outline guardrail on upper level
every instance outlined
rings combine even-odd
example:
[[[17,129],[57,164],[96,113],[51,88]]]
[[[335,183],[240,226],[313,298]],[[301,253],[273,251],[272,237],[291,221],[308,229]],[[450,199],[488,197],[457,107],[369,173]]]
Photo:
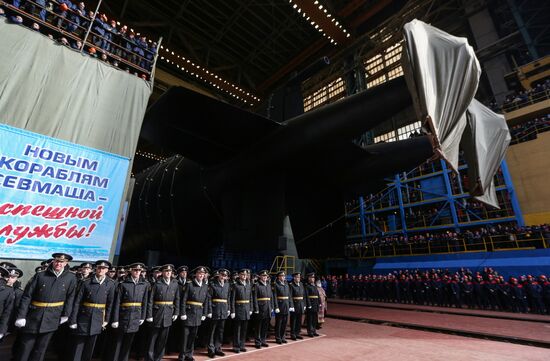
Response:
[[[160,46],[162,38],[156,42],[148,41],[144,38],[136,39],[133,31],[124,26],[117,30],[113,20],[108,24],[105,15],[99,15],[100,0],[95,11],[76,10],[70,8],[64,3],[50,0],[47,6],[45,1],[28,0],[23,3],[18,1],[16,5],[0,0],[0,5],[5,11],[11,22],[24,25],[34,30],[42,33],[77,51],[84,52],[124,71],[131,72],[138,76],[151,81],[154,76],[154,70],[158,54],[157,50]]]
[[[412,244],[363,244],[347,245],[345,254],[348,258],[357,259],[368,259],[382,257],[425,255],[478,252],[537,249],[550,248],[550,238],[546,237],[543,232],[535,232],[533,233],[512,234],[500,235],[486,236],[476,239],[457,238],[455,239],[435,240]]]
[[[550,98],[550,89],[545,89],[545,90],[527,95],[526,99],[522,99],[519,96],[513,101],[502,105],[502,112],[508,113],[513,111],[545,100]]]

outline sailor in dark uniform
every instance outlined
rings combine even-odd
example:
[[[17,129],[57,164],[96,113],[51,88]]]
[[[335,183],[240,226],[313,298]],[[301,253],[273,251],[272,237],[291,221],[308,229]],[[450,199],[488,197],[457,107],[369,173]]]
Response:
[[[235,353],[246,352],[245,343],[247,332],[248,322],[252,313],[252,295],[251,284],[247,280],[247,269],[241,269],[238,275],[239,277],[231,289],[230,304],[231,317],[233,320],[233,350]]]
[[[162,272],[160,270],[161,266],[154,266],[156,267],[152,267],[148,275],[147,280],[151,285],[151,286],[155,284],[160,277],[162,276]],[[172,271],[175,272],[175,269]]]
[[[182,348],[177,360],[194,361],[193,355],[195,339],[201,322],[205,320],[208,308],[208,288],[204,280],[206,269],[203,265],[193,269],[194,278],[192,282],[187,282],[183,288],[180,305],[180,318],[183,322],[183,331]]]
[[[188,271],[188,267],[184,265],[185,266],[180,266],[177,270],[177,275],[176,279],[180,285],[180,286],[184,286],[188,281],[187,276]]]
[[[225,355],[221,349],[223,338],[225,322],[230,313],[229,306],[229,293],[230,289],[227,281],[229,276],[229,271],[225,269],[221,269],[214,273],[214,279],[209,284],[209,297],[211,302],[209,304],[210,308],[208,311],[207,317],[211,318],[208,331],[208,343],[207,347],[208,351],[208,356],[212,358]]]
[[[88,279],[92,274],[92,270],[93,266],[92,264],[88,262],[84,262],[79,266],[78,271],[77,277],[79,281],[82,281]]]
[[[150,294],[146,321],[151,325],[152,329],[148,341],[148,350],[145,359],[148,361],[159,361],[163,358],[170,328],[177,319],[179,314],[180,304],[180,292],[178,282],[172,278],[172,274],[175,270],[174,265],[168,264],[158,268],[161,275],[152,286]]]
[[[209,336],[208,331],[210,327],[211,323],[211,319],[207,317],[204,321],[202,321],[200,326],[197,332],[197,336],[195,342],[195,348],[203,348],[207,347],[208,343]],[[211,274],[211,270],[205,266],[206,271],[204,277],[204,282],[208,288],[210,280]],[[208,314],[208,310],[206,310],[206,314]]]
[[[17,348],[20,343],[20,339],[19,334],[15,325],[16,314],[20,304],[23,292],[19,278],[23,276],[23,272],[19,269],[13,264],[8,262],[3,262],[0,266],[5,267],[9,273],[9,277],[6,284],[8,287],[12,287],[14,294],[14,302],[7,330],[8,334],[15,334],[15,339],[13,343],[11,349],[11,353],[13,357],[17,352]]]
[[[14,302],[10,320],[8,322],[8,333],[12,333],[16,330],[14,325],[15,321],[16,313],[20,304],[23,293],[23,289],[21,287],[21,282],[18,280],[23,276],[23,272],[13,264],[9,264],[12,266],[6,267],[5,262],[4,264],[0,264],[0,266],[6,268],[9,273],[6,284],[9,287],[11,287],[14,293]]]
[[[117,269],[117,273],[116,277],[117,281],[124,281],[124,280],[128,274],[127,270],[125,266],[118,266]]]
[[[257,325],[255,341],[255,348],[268,347],[268,345],[266,340],[271,316],[275,308],[275,303],[271,286],[268,281],[269,277],[269,271],[264,270],[259,273],[259,281],[254,285],[253,294],[253,308],[256,315]]]
[[[177,321],[173,323],[170,329],[167,345],[168,352],[180,352],[181,348],[182,330],[182,322]],[[181,300],[181,296],[183,292],[183,288],[188,281],[187,277],[188,271],[188,267],[184,265],[179,267],[176,271],[176,277],[175,279],[179,286],[180,292],[180,302]]]
[[[320,336],[316,331],[318,323],[318,315],[320,303],[319,293],[317,287],[315,283],[315,273],[308,273],[307,278],[308,282],[305,286],[306,296],[307,296],[306,303],[306,313],[307,333],[309,337]]]
[[[72,310],[77,281],[75,276],[65,268],[72,259],[70,255],[63,253],[55,253],[51,255],[54,259],[46,271],[36,273],[28,283],[23,294],[16,318],[15,326],[20,328],[20,342],[15,355],[15,361],[42,361],[49,343],[54,332],[58,329],[59,325],[67,322]]]
[[[74,344],[70,355],[73,361],[88,361],[92,359],[94,349],[97,338],[108,324],[111,314],[114,300],[116,283],[105,275],[111,266],[110,262],[103,260],[95,262],[95,275],[89,276],[82,280],[77,294],[72,312],[69,321],[69,326],[74,336]]]
[[[112,361],[127,361],[134,337],[143,323],[146,317],[148,298],[148,283],[140,277],[141,272],[146,266],[142,263],[135,263],[129,266],[130,270],[130,274],[121,280],[118,284],[115,293],[115,300],[113,306],[113,311],[111,327],[117,331],[114,334],[114,344],[108,359]]]
[[[116,267],[112,266],[109,270],[108,269],[107,276],[114,281],[116,281],[117,277],[117,271]]]
[[[7,280],[10,276],[9,271],[5,268],[0,266],[0,341],[5,337],[8,330],[8,324],[11,318],[12,313],[15,301],[15,293],[12,287],[7,285]]]
[[[295,311],[293,301],[290,295],[290,288],[285,278],[286,276],[285,272],[281,271],[277,273],[277,279],[273,285],[273,293],[275,300],[275,315],[276,319],[275,330],[275,336],[277,344],[287,343],[285,336],[286,327],[288,319],[288,314]]]
[[[294,304],[294,312],[291,313],[290,318],[290,334],[292,340],[303,339],[303,338],[300,334],[301,331],[302,317],[306,309],[305,289],[303,284],[301,281],[301,273],[298,272],[293,274],[293,281],[289,283],[290,290],[290,294]]]

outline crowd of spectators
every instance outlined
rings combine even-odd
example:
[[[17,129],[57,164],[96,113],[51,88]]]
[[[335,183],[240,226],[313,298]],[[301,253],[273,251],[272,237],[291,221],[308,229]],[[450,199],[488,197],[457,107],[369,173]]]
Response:
[[[526,122],[510,127],[510,131],[512,138],[512,144],[522,143],[523,142],[536,139],[539,133],[545,132],[550,130],[550,115],[545,115]]]
[[[362,242],[353,242],[345,246],[345,256],[350,257],[357,257],[374,255],[411,254],[456,252],[513,248],[541,248],[550,247],[550,224],[520,227],[512,224],[498,224],[466,230],[460,233],[450,230],[435,232],[412,233],[408,235],[398,234],[384,236],[379,235]]]
[[[550,98],[550,79],[546,79],[546,80],[538,83],[532,88],[528,90],[514,91],[506,96],[501,106],[494,100],[490,102],[489,107],[494,111],[499,113],[503,112],[509,112],[534,103]]]
[[[433,306],[505,311],[525,313],[550,314],[550,283],[545,275],[534,276],[530,275],[522,275],[506,279],[497,272],[491,268],[486,268],[482,271],[476,272],[462,268],[456,271],[436,269],[426,270],[396,270],[387,274],[327,275],[321,279],[321,285],[326,288],[327,297],[379,302],[401,303]]]
[[[43,0],[9,0],[0,2],[0,16],[6,16],[11,23],[23,25],[35,31],[40,32],[63,45],[78,51],[82,51],[115,67],[132,73],[145,79],[149,78],[154,62],[154,58],[157,51],[157,43],[150,40],[124,25],[113,19],[108,19],[107,15],[89,10],[84,2],[73,2],[66,0],[49,1]]]

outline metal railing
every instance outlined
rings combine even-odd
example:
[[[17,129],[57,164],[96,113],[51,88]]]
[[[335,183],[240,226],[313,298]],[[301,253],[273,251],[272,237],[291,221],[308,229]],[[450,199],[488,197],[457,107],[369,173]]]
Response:
[[[355,259],[368,259],[384,257],[425,255],[499,251],[537,249],[550,248],[550,238],[542,232],[536,232],[534,233],[527,233],[485,236],[477,239],[469,238],[442,239],[416,243],[401,244],[367,245],[362,244],[352,245],[347,245],[345,253],[348,258]]]
[[[550,120],[545,120],[547,121],[523,127],[520,129],[511,129],[512,136],[511,145],[521,143],[532,140],[537,139],[538,134],[548,131],[550,131]]]
[[[90,55],[98,58],[122,70],[131,71],[136,75],[140,76],[147,80],[152,80],[151,78],[158,54],[157,50],[160,46],[160,38],[155,49],[150,49],[129,36],[118,31],[104,29],[104,35],[97,32],[102,28],[98,18],[100,2],[91,16],[85,15],[71,9],[64,11],[60,9],[60,3],[54,0],[48,1],[56,8],[41,5],[34,1],[27,0],[24,6],[16,7],[4,1],[0,0],[0,5],[5,9],[8,16],[20,16],[23,20],[23,25],[30,27],[34,23],[38,24],[42,33],[46,32],[55,34],[58,41],[66,40],[65,45],[77,51],[86,52]]]
[[[550,98],[550,89],[546,89],[539,92],[528,94],[526,99],[520,99],[518,94],[518,99],[504,104],[503,104],[501,108],[503,112],[510,112],[542,101]]]

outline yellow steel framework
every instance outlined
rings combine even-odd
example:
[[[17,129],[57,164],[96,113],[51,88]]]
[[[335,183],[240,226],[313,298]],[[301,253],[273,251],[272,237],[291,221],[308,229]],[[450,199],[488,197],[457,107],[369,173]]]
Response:
[[[285,255],[281,256],[276,256],[273,262],[269,273],[273,275],[281,271],[285,271],[285,274],[289,274],[294,273],[295,269],[295,263],[296,257],[289,255]]]

